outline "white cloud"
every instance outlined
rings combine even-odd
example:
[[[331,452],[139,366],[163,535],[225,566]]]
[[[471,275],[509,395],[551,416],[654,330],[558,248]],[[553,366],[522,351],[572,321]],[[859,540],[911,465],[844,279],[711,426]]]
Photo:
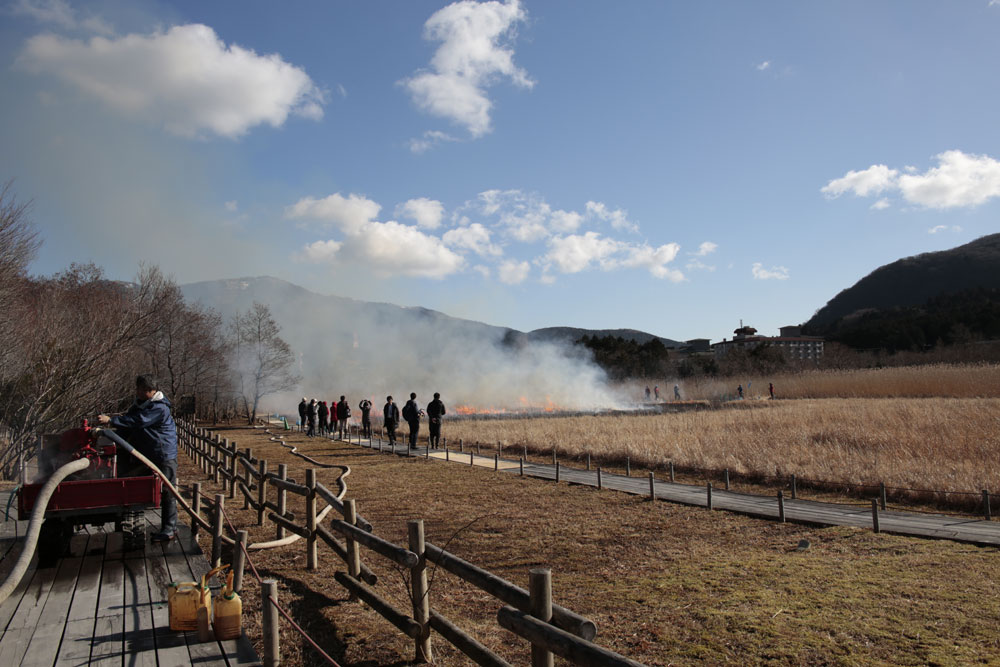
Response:
[[[317,120],[322,117],[323,94],[302,69],[285,62],[278,54],[260,55],[234,44],[227,46],[209,26],[190,23],[147,35],[134,34],[113,38],[95,37],[85,42],[47,33],[30,38],[16,63],[32,72],[53,75],[102,102],[118,113],[157,125],[176,135],[194,137],[209,133],[235,139],[261,123],[280,128],[291,113]]]
[[[1000,163],[989,156],[966,154],[958,150],[949,150],[936,156],[940,164],[921,174],[905,174],[899,177],[899,188],[906,201],[927,207],[939,209],[976,206],[1000,195]]]
[[[619,230],[625,230],[634,232],[638,230],[638,225],[632,222],[627,219],[627,212],[621,209],[610,210],[604,203],[592,201],[586,202],[586,211],[599,219],[610,223],[613,228]]]
[[[440,226],[444,213],[444,206],[438,201],[422,197],[420,198],[412,199],[396,207],[396,216],[405,217],[416,221],[419,226],[428,229],[435,229]]]
[[[521,283],[526,280],[530,272],[530,264],[526,261],[518,262],[513,260],[509,260],[502,263],[498,268],[498,277],[501,282],[512,285]]]
[[[890,169],[884,165],[874,165],[865,170],[859,171],[849,171],[844,177],[832,180],[825,186],[820,191],[831,198],[835,198],[848,191],[853,191],[856,196],[867,196],[871,194],[878,194],[884,191],[895,187],[898,170]]]
[[[1000,196],[1000,162],[987,155],[968,154],[958,150],[949,150],[936,155],[938,165],[920,173],[915,167],[907,166],[902,174],[884,165],[874,165],[863,171],[850,171],[842,178],[831,181],[820,190],[829,197],[834,198],[848,191],[852,191],[859,196],[878,195],[884,191],[897,191],[906,202],[927,208],[942,209],[977,206]],[[882,198],[871,207],[877,210],[888,208],[891,204],[887,198]]]
[[[491,276],[491,272],[490,268],[484,265],[475,265],[471,268],[480,274],[483,278],[488,280]]]
[[[14,15],[26,16],[34,19],[39,22],[54,25],[64,30],[81,30],[104,35],[109,35],[113,33],[113,28],[103,19],[98,16],[90,15],[82,17],[78,15],[77,11],[64,0],[16,0],[7,7],[8,12]]]
[[[752,274],[754,279],[763,280],[775,279],[780,280],[785,280],[789,278],[789,271],[786,267],[780,266],[775,266],[770,269],[765,269],[760,261],[752,264]]]
[[[949,230],[956,233],[962,231],[962,227],[957,225],[950,226],[946,225],[938,225],[929,229],[928,232],[930,234],[935,234],[944,231]]]
[[[688,262],[685,266],[688,270],[706,270],[704,271],[715,272],[716,266],[712,265],[708,265],[704,263],[699,260],[695,259]]]
[[[414,138],[409,140],[408,145],[410,151],[416,154],[421,154],[441,143],[458,141],[458,139],[446,133],[439,131],[430,130],[425,132],[421,138]]]
[[[683,273],[666,265],[674,260],[679,250],[679,245],[675,243],[670,243],[654,248],[645,244],[637,246],[627,246],[627,255],[622,261],[622,266],[630,268],[643,268],[649,271],[655,278],[668,279],[673,282],[679,282],[684,280]]]
[[[534,85],[525,71],[514,65],[513,50],[508,43],[516,36],[516,25],[526,19],[526,13],[517,0],[482,2],[462,0],[438,10],[424,24],[424,39],[441,42],[430,63],[430,70],[419,72],[403,82],[418,107],[430,114],[448,119],[466,128],[473,137],[479,137],[491,131],[491,102],[485,90],[500,78],[506,78],[521,87],[530,88]]]
[[[553,231],[559,233],[567,233],[576,231],[582,223],[583,217],[580,213],[570,211],[556,210],[551,213],[550,222],[550,226]]]
[[[348,234],[356,233],[367,223],[374,220],[382,208],[379,204],[360,195],[351,193],[346,199],[339,192],[318,200],[311,197],[306,197],[285,209],[285,217],[289,219],[298,219],[315,220],[334,225],[342,231]]]
[[[349,236],[345,239],[343,251],[352,259],[364,262],[383,275],[400,275],[440,279],[462,270],[465,265],[465,259],[445,246],[440,239],[426,234],[411,226],[392,221],[384,222],[369,222],[356,234]]]
[[[490,233],[482,224],[474,223],[464,227],[460,227],[450,230],[443,235],[442,240],[448,246],[470,250],[482,256],[498,256],[503,253],[500,247],[491,243]]]
[[[549,267],[553,266],[562,273],[576,273],[596,266],[602,270],[607,271],[623,268],[644,268],[657,278],[666,278],[676,282],[684,279],[683,273],[665,266],[674,260],[680,248],[675,242],[654,248],[646,244],[634,244],[603,237],[597,232],[590,231],[580,235],[572,235],[552,238],[549,242],[549,250],[541,259],[543,266],[543,273],[547,274]]]
[[[718,245],[713,242],[708,241],[700,243],[698,251],[693,255],[703,257],[708,255],[712,253],[717,249]]]
[[[302,255],[303,260],[318,263],[324,263],[332,261],[340,250],[344,243],[331,240],[320,240],[307,245],[303,250]]]
[[[237,201],[233,200],[232,201],[228,201],[224,203],[225,209],[229,212],[236,212],[238,209],[238,205]]]
[[[550,236],[548,225],[553,214],[550,206],[538,196],[525,193],[519,190],[488,190],[479,194],[480,210],[486,216],[499,215],[499,222],[508,236],[520,242],[528,243],[538,241]],[[566,224],[572,214],[560,211],[559,224]]]
[[[758,71],[764,71],[770,68],[772,62],[768,61],[764,61],[755,66]]]

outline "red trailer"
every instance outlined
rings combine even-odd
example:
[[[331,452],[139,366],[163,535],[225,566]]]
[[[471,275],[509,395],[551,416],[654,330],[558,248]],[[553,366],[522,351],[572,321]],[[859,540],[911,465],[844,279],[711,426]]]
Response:
[[[83,427],[55,435],[40,436],[38,454],[39,476],[36,482],[22,485],[18,500],[19,519],[29,520],[40,490],[53,471],[71,460],[87,457],[91,462],[87,469],[68,478],[59,484],[47,506],[38,545],[39,562],[51,562],[61,555],[70,537],[79,526],[114,523],[116,531],[123,532],[123,545],[126,550],[142,549],[145,543],[144,510],[160,507],[162,489],[160,480],[146,468],[119,471],[119,447],[84,422]]]

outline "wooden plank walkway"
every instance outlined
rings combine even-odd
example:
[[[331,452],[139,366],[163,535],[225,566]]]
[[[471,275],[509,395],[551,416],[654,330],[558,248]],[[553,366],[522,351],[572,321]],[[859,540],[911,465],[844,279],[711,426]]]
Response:
[[[894,534],[948,540],[987,546],[1000,546],[1000,522],[971,517],[948,516],[943,514],[879,510],[879,531]],[[873,525],[871,505],[831,503],[785,497],[784,501],[785,521],[805,524],[851,526],[871,529]],[[494,457],[433,448],[428,451],[425,445],[413,450],[408,449],[404,434],[391,449],[387,442],[352,439],[353,444],[398,455],[447,460],[454,464],[494,467]],[[712,505],[714,510],[722,510],[775,520],[780,517],[777,496],[762,496],[712,488]],[[707,487],[654,480],[654,494],[657,499],[694,506],[707,507]],[[648,497],[650,493],[648,477],[627,477],[602,471],[601,480],[602,488]],[[597,487],[597,472],[559,465],[559,480],[569,483]],[[556,480],[555,466],[550,464],[524,463],[523,474],[535,478]],[[499,458],[498,470],[510,474],[520,475],[520,460]]]
[[[121,535],[109,524],[75,534],[55,568],[37,568],[37,556],[16,591],[0,607],[0,665],[36,665],[167,666],[195,664],[211,667],[257,665],[262,664],[245,635],[238,640],[198,642],[195,632],[177,632],[169,629],[167,584],[172,581],[197,581],[209,568],[209,563],[187,526],[181,525],[178,539],[166,545],[148,544],[143,551],[123,552]],[[22,549],[27,522],[0,522],[0,580],[6,576]],[[148,535],[157,530],[159,520],[158,510],[146,513]],[[8,494],[2,493],[0,500],[5,506]]]

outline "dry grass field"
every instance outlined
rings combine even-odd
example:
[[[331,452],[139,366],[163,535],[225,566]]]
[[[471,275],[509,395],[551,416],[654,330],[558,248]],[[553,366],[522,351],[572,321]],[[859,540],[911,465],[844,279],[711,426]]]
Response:
[[[288,441],[320,460],[351,465],[347,491],[380,536],[405,545],[407,519],[424,518],[428,539],[493,572],[524,587],[531,567],[552,568],[555,601],[596,620],[600,644],[650,665],[710,664],[721,665],[997,664],[1000,660],[1000,583],[994,575],[998,550],[945,542],[906,538],[847,528],[819,528],[785,524],[647,500],[618,493],[524,478],[422,458],[402,458],[340,443],[291,434]],[[343,666],[409,665],[412,642],[365,606],[351,601],[331,575],[345,566],[325,547],[321,547],[321,570],[305,572],[302,543],[253,555],[263,576],[278,578],[282,604]],[[498,602],[444,572],[432,573],[430,605],[515,665],[528,664],[528,645],[496,625]],[[272,464],[287,463],[291,477],[302,480],[306,464],[256,430],[232,428],[223,434]],[[404,610],[408,604],[401,572],[362,548],[362,560],[379,575],[378,591]],[[283,665],[318,665],[321,660],[282,622]],[[257,586],[248,583],[244,591],[245,628],[260,648]],[[274,538],[274,527],[257,528],[255,514],[228,502],[234,523],[251,531],[251,541]],[[435,665],[471,664],[435,635]],[[206,494],[216,491],[182,455],[181,483],[201,480]],[[336,472],[320,470],[319,479],[331,486]],[[290,510],[301,512],[301,500],[290,495]],[[802,552],[794,548],[803,538],[812,544]]]
[[[768,394],[768,383],[774,383],[777,398],[924,398],[935,397],[958,398],[1000,398],[1000,364],[944,364],[873,369],[807,371],[769,376],[751,376],[736,378],[697,378],[678,381],[684,400],[715,400],[736,395],[737,384],[742,384],[747,398],[766,398]],[[672,398],[674,381],[651,380],[634,383],[629,391],[637,396],[643,385],[659,384],[663,396]]]
[[[803,478],[926,489],[978,492],[982,488],[1000,490],[1000,470],[995,459],[1000,447],[1000,399],[822,399],[746,401],[719,409],[660,415],[603,415],[566,418],[466,420],[446,424],[446,435],[452,443],[459,439],[528,447],[529,452],[546,453],[557,445],[560,456],[582,458],[589,452],[596,463],[619,464],[628,456],[633,465],[662,470],[671,460],[678,466],[729,471],[748,476],[786,476],[794,473]]]

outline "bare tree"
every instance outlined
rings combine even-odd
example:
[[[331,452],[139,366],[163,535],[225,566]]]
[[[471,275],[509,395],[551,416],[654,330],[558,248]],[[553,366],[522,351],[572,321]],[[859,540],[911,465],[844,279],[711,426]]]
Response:
[[[267,305],[255,302],[247,312],[234,317],[231,328],[233,338],[232,345],[239,387],[248,419],[252,423],[255,419],[261,399],[274,393],[293,389],[302,379],[293,373],[295,357],[287,343],[280,336],[280,328],[273,318]]]

